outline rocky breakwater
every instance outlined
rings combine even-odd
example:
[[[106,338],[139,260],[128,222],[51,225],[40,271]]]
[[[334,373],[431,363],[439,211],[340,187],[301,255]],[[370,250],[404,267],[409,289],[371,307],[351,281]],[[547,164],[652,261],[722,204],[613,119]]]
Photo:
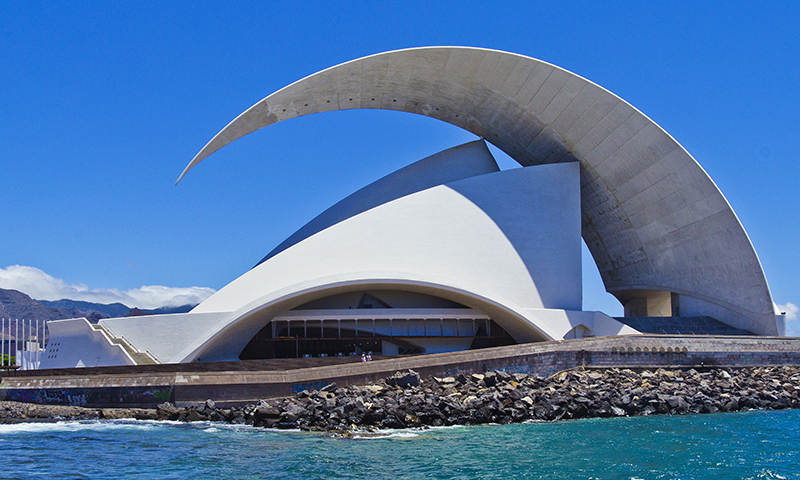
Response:
[[[156,411],[152,409],[130,408],[87,408],[78,406],[46,405],[6,401],[0,401],[0,424],[8,424],[38,422],[52,422],[61,421],[126,419],[127,418],[144,420],[145,419],[156,420]]]
[[[163,403],[158,409],[157,418],[179,420],[216,420],[273,428],[292,428],[348,434],[358,430],[494,423],[501,424],[533,420],[548,421],[594,417],[728,412],[751,409],[775,409],[800,408],[800,368],[792,366],[758,368],[694,370],[660,370],[637,372],[627,369],[588,370],[576,369],[560,373],[547,378],[500,371],[440,378],[432,377],[423,380],[413,371],[401,372],[373,384],[340,388],[333,383],[318,391],[301,391],[294,397],[266,400],[240,408],[220,409],[211,401],[184,409]]]

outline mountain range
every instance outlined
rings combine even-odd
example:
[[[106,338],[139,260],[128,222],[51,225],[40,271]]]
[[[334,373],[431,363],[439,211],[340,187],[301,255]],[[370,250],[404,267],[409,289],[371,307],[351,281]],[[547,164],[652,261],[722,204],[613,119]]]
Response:
[[[36,300],[25,294],[16,290],[0,289],[0,318],[21,319],[44,322],[55,320],[84,317],[92,323],[97,323],[100,319],[139,315],[178,313],[184,313],[192,309],[196,305],[185,305],[177,307],[163,307],[152,310],[132,308],[120,303],[104,304],[64,299],[53,301]]]

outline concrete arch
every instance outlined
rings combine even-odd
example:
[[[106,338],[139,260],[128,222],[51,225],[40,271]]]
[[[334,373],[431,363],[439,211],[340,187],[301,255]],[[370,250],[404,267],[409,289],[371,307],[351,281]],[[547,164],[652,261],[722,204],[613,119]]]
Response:
[[[404,111],[429,116],[460,127],[488,140],[524,166],[580,161],[582,235],[597,264],[607,290],[624,300],[634,298],[640,290],[666,291],[686,296],[686,305],[705,315],[711,312],[733,326],[761,334],[781,334],[768,285],[753,246],[733,210],[708,175],[680,144],[650,119],[616,95],[579,76],[551,64],[525,56],[488,49],[460,47],[426,47],[387,52],[358,59],[315,73],[262,99],[226,126],[193,158],[178,180],[205,157],[231,142],[258,129],[290,118],[326,111],[366,108]]]
[[[375,290],[388,289],[422,293],[443,298],[457,302],[488,315],[521,343],[527,343],[561,338],[549,329],[548,324],[532,321],[524,308],[504,298],[485,296],[446,281],[440,283],[430,278],[414,278],[405,272],[397,272],[396,277],[382,272],[377,276],[360,275],[330,279],[320,279],[312,284],[294,286],[279,295],[269,294],[228,315],[201,338],[191,343],[173,360],[182,363],[196,361],[216,361],[235,360],[246,344],[272,317],[304,303],[333,294],[368,289]]]

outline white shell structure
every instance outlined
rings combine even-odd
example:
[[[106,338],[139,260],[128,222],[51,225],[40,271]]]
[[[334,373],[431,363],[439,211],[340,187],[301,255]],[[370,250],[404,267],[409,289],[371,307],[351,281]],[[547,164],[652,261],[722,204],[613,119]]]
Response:
[[[42,361],[42,368],[124,364],[236,360],[266,331],[271,340],[302,338],[292,328],[315,330],[321,338],[331,331],[384,339],[383,354],[394,354],[409,346],[431,353],[477,348],[472,341],[494,328],[518,343],[602,335],[637,334],[636,330],[602,313],[582,311],[581,235],[593,256],[607,289],[623,303],[626,317],[711,317],[733,328],[761,335],[783,335],[784,318],[776,313],[763,270],[749,238],[723,195],[698,163],[664,130],[622,99],[579,76],[540,60],[500,51],[460,47],[428,47],[387,52],[348,62],[311,75],[264,98],[223,128],[191,161],[180,177],[213,152],[248,133],[283,120],[317,112],[363,108],[395,110],[427,115],[463,128],[483,138],[418,161],[359,190],[316,217],[268,253],[261,262],[187,313],[101,320],[98,326],[89,326],[83,318],[54,322],[50,340],[65,347]],[[525,167],[500,172],[484,141],[494,144]],[[353,299],[371,299],[369,305],[354,307]]]
[[[651,304],[667,293],[681,316],[708,315],[737,328],[764,335],[782,334],[782,319],[776,313],[764,272],[746,232],[721,192],[695,159],[662,128],[624,100],[580,76],[543,61],[503,51],[463,47],[423,47],[381,53],[341,64],[304,78],[264,98],[227,125],[190,162],[181,176],[216,150],[253,131],[284,120],[319,112],[366,108],[404,111],[432,117],[465,129],[489,141],[524,166],[566,162],[580,162],[582,235],[602,275],[606,289],[632,310],[642,302]]]

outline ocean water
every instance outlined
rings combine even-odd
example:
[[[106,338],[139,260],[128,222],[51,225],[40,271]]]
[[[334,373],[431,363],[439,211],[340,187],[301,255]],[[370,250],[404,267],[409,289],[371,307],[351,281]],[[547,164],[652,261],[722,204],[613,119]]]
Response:
[[[414,479],[476,479],[542,478],[567,479],[800,479],[800,410],[771,412],[756,411],[728,414],[592,419],[562,422],[439,428],[423,430],[386,431],[374,436],[348,439],[295,431],[274,431],[222,424],[137,421],[101,421],[42,424],[0,425],[0,478],[169,478]]]

